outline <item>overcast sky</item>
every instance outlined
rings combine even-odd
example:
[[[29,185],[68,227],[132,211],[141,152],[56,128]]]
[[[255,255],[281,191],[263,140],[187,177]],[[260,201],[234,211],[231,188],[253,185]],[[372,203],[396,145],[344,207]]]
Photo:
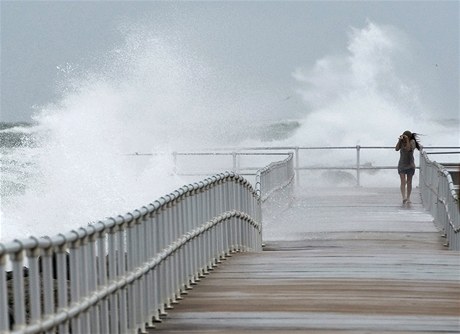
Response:
[[[313,66],[317,60],[328,55],[340,54],[347,51],[347,36],[352,28],[362,28],[370,21],[380,25],[392,26],[405,35],[415,61],[400,70],[421,86],[421,94],[432,109],[439,111],[443,118],[459,118],[459,1],[304,1],[202,2],[108,1],[7,1],[1,0],[1,121],[29,121],[35,108],[57,101],[62,93],[59,83],[63,80],[62,74],[66,69],[93,70],[107,61],[107,54],[124,44],[126,30],[133,30],[140,26],[147,27],[154,34],[174,40],[211,67],[225,68],[239,81],[260,83],[259,88],[269,90],[273,100],[284,101],[295,94],[297,83],[292,74],[299,68]],[[297,96],[293,96],[290,108],[300,108]]]

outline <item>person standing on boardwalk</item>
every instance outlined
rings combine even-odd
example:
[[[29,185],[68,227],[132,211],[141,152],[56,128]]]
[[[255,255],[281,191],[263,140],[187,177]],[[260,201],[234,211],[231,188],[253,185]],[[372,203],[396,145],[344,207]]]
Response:
[[[420,151],[420,146],[417,139],[417,134],[409,131],[405,131],[399,138],[395,148],[395,150],[400,152],[400,158],[398,164],[398,173],[400,177],[401,184],[400,185],[401,194],[403,199],[403,204],[411,203],[410,198],[411,193],[412,189],[412,179],[415,172],[414,151],[416,148]]]

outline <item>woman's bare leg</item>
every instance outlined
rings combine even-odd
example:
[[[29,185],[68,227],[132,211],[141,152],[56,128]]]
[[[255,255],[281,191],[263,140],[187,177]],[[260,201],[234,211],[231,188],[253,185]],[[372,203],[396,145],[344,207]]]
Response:
[[[403,173],[401,173],[399,174],[401,183],[400,185],[400,189],[403,200],[404,203],[406,200],[406,175]]]
[[[412,189],[412,181],[413,175],[407,175],[407,193],[406,191],[407,197],[407,202],[409,202],[410,204],[411,200],[410,202],[410,197]]]

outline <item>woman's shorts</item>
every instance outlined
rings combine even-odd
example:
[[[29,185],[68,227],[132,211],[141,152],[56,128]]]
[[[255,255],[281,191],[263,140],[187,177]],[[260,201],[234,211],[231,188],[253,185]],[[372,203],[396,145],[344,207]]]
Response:
[[[402,169],[398,168],[398,174],[406,174],[412,176],[415,174],[415,168],[408,168]]]

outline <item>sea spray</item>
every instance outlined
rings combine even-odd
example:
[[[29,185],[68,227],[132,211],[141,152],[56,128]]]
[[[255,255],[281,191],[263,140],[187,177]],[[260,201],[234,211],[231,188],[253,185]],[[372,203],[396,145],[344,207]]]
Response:
[[[2,204],[0,237],[2,241],[30,236],[51,235],[67,231],[110,216],[115,216],[141,207],[191,181],[177,176],[174,172],[173,152],[238,145],[244,138],[251,136],[258,120],[262,119],[259,107],[267,93],[254,88],[247,82],[234,81],[231,72],[207,66],[194,51],[186,50],[178,37],[160,36],[147,28],[125,29],[124,42],[86,68],[76,64],[68,64],[56,67],[60,77],[59,87],[61,98],[40,109],[34,117],[34,149],[26,155],[32,169],[29,173],[23,190],[7,196]],[[223,172],[222,168],[206,158],[203,164],[211,171]],[[19,147],[14,149],[14,154],[21,154]],[[230,161],[225,169],[232,169]]]
[[[172,150],[207,146],[217,137],[211,125],[218,119],[208,112],[204,103],[205,95],[201,83],[206,82],[202,66],[183,54],[178,48],[148,34],[144,36],[126,36],[126,43],[107,58],[113,63],[102,66],[99,72],[78,73],[80,77],[69,77],[70,86],[64,89],[63,98],[45,107],[34,117],[37,147],[28,157],[35,170],[28,177],[26,189],[5,199],[2,204],[1,239],[8,240],[35,235],[54,234],[82,226],[90,222],[136,209],[153,201],[183,184],[182,180],[173,174]],[[20,146],[14,152],[20,154]],[[148,155],[134,155],[140,152]]]
[[[427,109],[416,83],[403,79],[396,70],[403,66],[398,63],[407,58],[407,50],[395,28],[377,25],[370,22],[362,29],[351,29],[346,52],[326,56],[320,59],[311,67],[298,68],[292,75],[299,83],[299,92],[306,104],[306,114],[302,122],[303,126],[286,142],[299,144],[318,145],[391,145],[402,131],[409,129],[427,135],[423,139],[426,145],[446,144],[453,134],[446,133],[439,138],[440,126],[432,123],[432,117],[439,114],[435,111]]]
[[[458,121],[447,127],[438,122],[432,121],[434,116],[440,117],[438,111],[430,110],[424,102],[417,85],[398,72],[408,61],[411,51],[405,43],[408,37],[393,27],[379,25],[370,22],[362,29],[350,28],[347,51],[324,56],[313,65],[299,68],[292,73],[299,84],[298,92],[306,105],[306,113],[294,135],[283,141],[282,145],[301,146],[381,146],[391,147],[396,144],[398,136],[407,129],[422,134],[421,138],[422,144],[426,146],[444,145],[459,146]],[[304,151],[302,163],[312,166],[338,164],[351,167],[356,165],[356,150],[330,150],[326,151]],[[372,166],[395,166],[400,155],[391,150],[364,150],[360,151],[362,163]],[[363,176],[368,176],[368,185],[397,185],[399,178],[394,171],[387,173],[369,173],[364,171]],[[331,177],[320,176],[316,173],[310,173],[317,184],[330,184]],[[356,180],[347,179],[346,185],[356,184]]]
[[[286,111],[281,108],[267,115],[263,106],[274,97],[249,83],[240,81],[224,70],[212,68],[205,64],[197,51],[186,50],[179,39],[156,34],[145,28],[127,31],[125,42],[97,61],[93,67],[82,69],[78,66],[65,66],[65,79],[61,84],[62,98],[44,107],[35,117],[33,147],[14,147],[10,161],[22,161],[27,170],[22,183],[24,187],[2,199],[1,216],[1,241],[33,235],[50,235],[71,230],[108,216],[122,214],[142,206],[188,182],[174,174],[172,151],[234,146],[317,146],[394,145],[400,133],[407,129],[422,133],[422,143],[426,145],[456,145],[458,133],[439,123],[434,124],[429,117],[434,113],[425,107],[415,84],[404,80],[399,75],[395,63],[402,51],[407,52],[395,31],[369,22],[363,29],[351,29],[348,50],[323,57],[313,65],[297,69],[293,75],[299,86],[299,93],[305,104],[305,114],[298,119],[285,119]],[[300,162],[306,164],[341,163],[352,165],[356,158],[354,150],[345,153],[306,155]],[[397,153],[388,151],[362,156],[362,162],[377,165],[397,165]],[[387,186],[399,180],[395,172],[387,177],[368,174],[374,184]],[[208,159],[201,164],[211,171],[216,166]],[[277,133],[281,124],[287,124],[281,136]],[[277,129],[276,135],[266,134],[269,128]],[[273,125],[270,119],[284,120]],[[324,182],[324,173],[315,179]]]

